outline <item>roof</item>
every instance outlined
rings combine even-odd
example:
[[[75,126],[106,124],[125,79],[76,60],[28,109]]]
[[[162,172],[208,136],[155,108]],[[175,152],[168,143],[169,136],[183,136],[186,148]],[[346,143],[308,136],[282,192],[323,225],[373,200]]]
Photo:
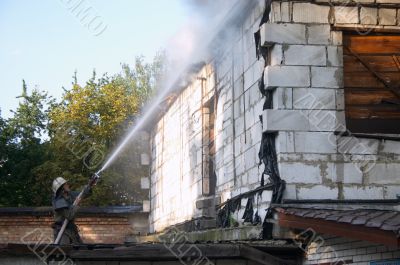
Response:
[[[355,0],[351,1],[347,0],[301,0],[304,2],[310,2],[314,4],[322,5],[343,6],[360,6],[361,2],[362,3],[362,7],[398,7],[400,3],[396,3],[392,0],[369,1],[360,1]],[[278,0],[272,0],[275,1],[280,1]]]
[[[11,244],[0,245],[0,262],[3,257],[19,257],[36,255],[38,258],[47,260],[60,259],[60,253],[62,253],[62,260],[71,259],[75,261],[167,261],[177,260],[181,261],[192,260],[196,263],[203,261],[221,259],[241,259],[253,261],[266,265],[294,264],[299,252],[293,250],[291,254],[271,254],[248,244],[217,243],[201,244],[191,244],[183,241],[181,242],[149,244],[115,245],[71,245],[67,246],[47,245],[33,245]]]
[[[312,229],[319,233],[328,234],[380,243],[399,247],[400,243],[399,239],[400,235],[400,212],[396,210],[390,210],[368,209],[363,208],[355,209],[325,209],[308,207],[294,207],[282,205],[283,206],[275,206],[275,209],[278,213],[280,226],[289,228]]]
[[[334,221],[340,223],[346,223],[354,225],[358,225],[367,227],[376,228],[386,231],[390,231],[400,236],[400,212],[393,211],[375,210],[366,210],[362,209],[358,210],[340,210],[312,209],[290,208],[286,208],[288,209],[283,209],[283,213],[307,218],[320,219],[328,221]]]
[[[97,214],[114,215],[124,215],[134,213],[139,213],[144,211],[142,205],[131,205],[129,206],[117,206],[95,207],[85,207],[79,208],[78,214],[87,215]],[[52,215],[53,213],[52,207],[49,207],[4,207],[0,208],[0,216],[25,215],[44,216],[48,215]]]

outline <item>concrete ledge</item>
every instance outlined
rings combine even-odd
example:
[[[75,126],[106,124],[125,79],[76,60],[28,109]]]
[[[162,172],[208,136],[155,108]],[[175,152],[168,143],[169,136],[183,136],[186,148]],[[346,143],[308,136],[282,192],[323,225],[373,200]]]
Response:
[[[262,225],[256,226],[246,226],[233,228],[217,229],[213,229],[202,231],[188,232],[184,232],[177,230],[173,228],[169,230],[165,233],[146,236],[141,236],[129,239],[133,242],[143,243],[148,242],[175,242],[180,239],[182,240],[183,238],[188,242],[228,241],[249,240],[255,240],[259,239],[262,231]]]

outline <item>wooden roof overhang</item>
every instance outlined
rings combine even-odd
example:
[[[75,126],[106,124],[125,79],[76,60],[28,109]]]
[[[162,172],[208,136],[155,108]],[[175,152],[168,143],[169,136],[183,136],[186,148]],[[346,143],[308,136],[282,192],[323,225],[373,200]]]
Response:
[[[399,232],[396,227],[399,225],[399,213],[395,211],[362,210],[354,211],[346,211],[315,209],[290,209],[276,208],[278,215],[278,222],[281,227],[295,229],[308,230],[320,234],[325,234],[371,242],[399,248],[400,247]],[[385,223],[389,220],[389,224]]]

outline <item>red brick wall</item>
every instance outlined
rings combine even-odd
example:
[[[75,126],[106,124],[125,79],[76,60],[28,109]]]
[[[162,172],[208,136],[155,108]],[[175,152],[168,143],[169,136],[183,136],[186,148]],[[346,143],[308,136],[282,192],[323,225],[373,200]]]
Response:
[[[52,216],[36,216],[19,215],[15,216],[0,216],[0,243],[38,243],[36,242],[48,243],[53,240],[53,231],[51,227],[53,220]],[[80,230],[80,234],[85,244],[86,243],[123,243],[126,237],[135,233],[127,217],[121,216],[97,215],[95,216],[84,216],[77,218],[76,223]]]

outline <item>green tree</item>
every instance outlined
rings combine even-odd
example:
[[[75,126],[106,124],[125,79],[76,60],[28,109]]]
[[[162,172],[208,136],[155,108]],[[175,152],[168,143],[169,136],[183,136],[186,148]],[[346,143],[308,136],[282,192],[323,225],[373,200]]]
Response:
[[[0,206],[30,206],[49,205],[52,197],[51,185],[54,178],[61,176],[69,180],[73,187],[78,188],[87,183],[88,178],[101,166],[105,158],[117,145],[122,137],[133,124],[144,105],[154,93],[163,68],[163,54],[159,54],[152,63],[145,63],[142,57],[137,57],[133,67],[123,63],[121,73],[111,77],[106,74],[98,78],[94,71],[92,78],[83,85],[78,84],[77,75],[75,71],[71,89],[66,90],[60,102],[56,102],[45,93],[34,88],[30,94],[26,84],[23,80],[21,102],[10,119],[5,120],[0,117]],[[141,144],[140,139],[130,143],[128,148],[108,170],[102,174],[102,178],[92,197],[86,203],[92,205],[105,205],[132,204],[145,194],[139,189],[140,177],[146,175],[145,169],[136,163],[140,154],[137,147]]]
[[[54,106],[50,114],[50,135],[51,139],[52,159],[35,170],[42,185],[49,182],[57,176],[62,176],[72,181],[75,187],[86,184],[88,178],[99,169],[107,155],[116,147],[122,137],[133,124],[143,106],[154,93],[159,75],[162,70],[162,59],[159,55],[152,63],[145,63],[141,57],[137,57],[134,68],[123,63],[121,73],[112,77],[104,75],[97,79],[95,71],[92,77],[83,87],[74,81],[70,90],[65,91],[62,101]],[[137,150],[138,142],[133,142],[129,148],[119,157],[117,162],[106,172],[102,173],[102,180],[94,191],[93,197],[85,202],[92,205],[129,204],[135,202],[140,196],[140,176],[148,175],[141,166],[133,163],[134,158],[138,159],[140,155]]]
[[[52,99],[45,93],[34,89],[29,95],[25,81],[23,81],[23,91],[21,96],[18,97],[22,99],[16,111],[13,111],[14,116],[6,121],[2,119],[0,129],[1,154],[0,181],[0,206],[26,206],[36,204],[42,195],[32,192],[32,188],[35,184],[34,169],[43,163],[47,158],[47,144],[42,140],[45,136],[48,111],[48,106],[52,104]]]

